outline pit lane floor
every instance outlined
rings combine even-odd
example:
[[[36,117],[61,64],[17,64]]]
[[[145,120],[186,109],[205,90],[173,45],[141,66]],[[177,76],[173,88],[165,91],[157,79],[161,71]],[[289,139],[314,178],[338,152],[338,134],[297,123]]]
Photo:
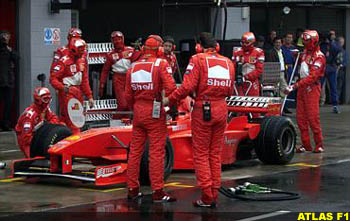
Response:
[[[209,216],[225,218],[229,216],[229,220],[243,220],[249,217],[254,217],[246,220],[289,220],[290,212],[303,211],[309,211],[323,212],[327,211],[344,212],[348,210],[350,203],[350,187],[347,186],[350,176],[347,169],[350,164],[350,126],[350,106],[342,106],[342,114],[336,115],[331,113],[331,106],[321,108],[321,119],[325,144],[326,152],[322,154],[307,153],[301,154],[296,154],[290,165],[280,166],[263,165],[257,160],[243,161],[224,169],[222,176],[224,186],[233,186],[246,182],[257,183],[262,185],[300,193],[302,197],[298,200],[275,202],[249,202],[234,200],[221,196],[218,209],[213,210],[192,208],[191,201],[199,197],[199,191],[195,186],[194,172],[188,171],[175,171],[166,183],[166,190],[178,197],[178,202],[166,205],[152,204],[149,187],[143,187],[143,191],[146,195],[141,203],[131,203],[124,200],[126,192],[125,186],[114,186],[106,188],[96,188],[76,182],[54,179],[36,180],[8,179],[9,169],[1,171],[0,189],[1,193],[0,204],[0,217],[14,216],[13,212],[35,212],[39,211],[66,212],[115,212],[142,211],[137,216],[150,212],[151,214],[159,216],[158,212],[179,212],[169,218],[180,219],[193,215],[195,217]],[[17,147],[6,144],[0,140],[0,160],[7,160],[21,158],[20,152],[16,152]],[[164,214],[159,218],[166,218]],[[295,120],[295,115],[290,116]],[[292,220],[296,220],[294,216]]]

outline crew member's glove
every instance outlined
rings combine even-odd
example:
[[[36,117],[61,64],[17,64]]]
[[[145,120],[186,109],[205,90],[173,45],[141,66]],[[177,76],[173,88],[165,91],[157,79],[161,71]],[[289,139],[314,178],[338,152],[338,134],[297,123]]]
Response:
[[[169,98],[168,97],[164,97],[163,100],[163,104],[164,106],[168,106],[169,104]]]
[[[90,98],[89,101],[89,106],[90,108],[94,107],[94,102],[93,98]]]
[[[253,82],[253,76],[249,75],[251,74],[247,74],[244,76],[245,80],[247,80]]]
[[[243,76],[241,75],[237,75],[236,80],[236,84],[238,85],[242,85],[243,83]]]
[[[65,94],[68,94],[69,92],[69,87],[70,86],[66,85],[65,84],[64,89]]]
[[[295,83],[300,80],[300,77],[297,75],[296,74],[293,78],[292,83]]]
[[[286,87],[284,91],[284,93],[288,95],[290,93],[295,89],[293,84],[292,86],[291,84],[291,86]]]

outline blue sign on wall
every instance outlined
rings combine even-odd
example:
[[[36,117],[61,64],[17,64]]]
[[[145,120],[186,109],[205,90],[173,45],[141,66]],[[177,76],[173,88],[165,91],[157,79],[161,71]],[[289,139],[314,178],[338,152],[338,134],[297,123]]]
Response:
[[[51,28],[44,28],[44,41],[45,45],[52,45],[53,43],[53,33]]]

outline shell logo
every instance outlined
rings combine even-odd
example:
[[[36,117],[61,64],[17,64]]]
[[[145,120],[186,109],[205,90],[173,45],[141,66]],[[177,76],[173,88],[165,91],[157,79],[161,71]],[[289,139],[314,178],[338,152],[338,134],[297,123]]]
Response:
[[[71,109],[72,107],[72,110],[79,110],[79,104],[78,103],[74,103],[76,104],[72,105]]]

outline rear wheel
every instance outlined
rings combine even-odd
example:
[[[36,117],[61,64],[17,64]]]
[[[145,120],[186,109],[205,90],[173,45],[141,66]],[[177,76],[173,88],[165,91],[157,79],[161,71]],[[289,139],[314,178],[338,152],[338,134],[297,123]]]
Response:
[[[149,168],[149,143],[148,140],[145,146],[145,150],[141,160],[140,169],[140,176],[139,180],[141,185],[150,185]],[[174,154],[172,145],[170,140],[167,136],[165,148],[164,170],[164,180],[167,180],[170,175],[171,174],[174,163]]]
[[[267,164],[286,164],[291,161],[294,155],[296,142],[296,133],[295,128],[293,122],[287,117],[274,116],[264,118],[261,124],[261,129],[255,144],[255,151],[259,159],[263,162]]]
[[[40,127],[37,131],[35,131],[33,138],[31,142],[30,151],[30,157],[43,156],[47,158],[49,157],[48,150],[50,146],[67,137],[71,135],[72,135],[72,133],[70,129],[65,126],[61,125],[53,124],[44,124],[44,125]]]

